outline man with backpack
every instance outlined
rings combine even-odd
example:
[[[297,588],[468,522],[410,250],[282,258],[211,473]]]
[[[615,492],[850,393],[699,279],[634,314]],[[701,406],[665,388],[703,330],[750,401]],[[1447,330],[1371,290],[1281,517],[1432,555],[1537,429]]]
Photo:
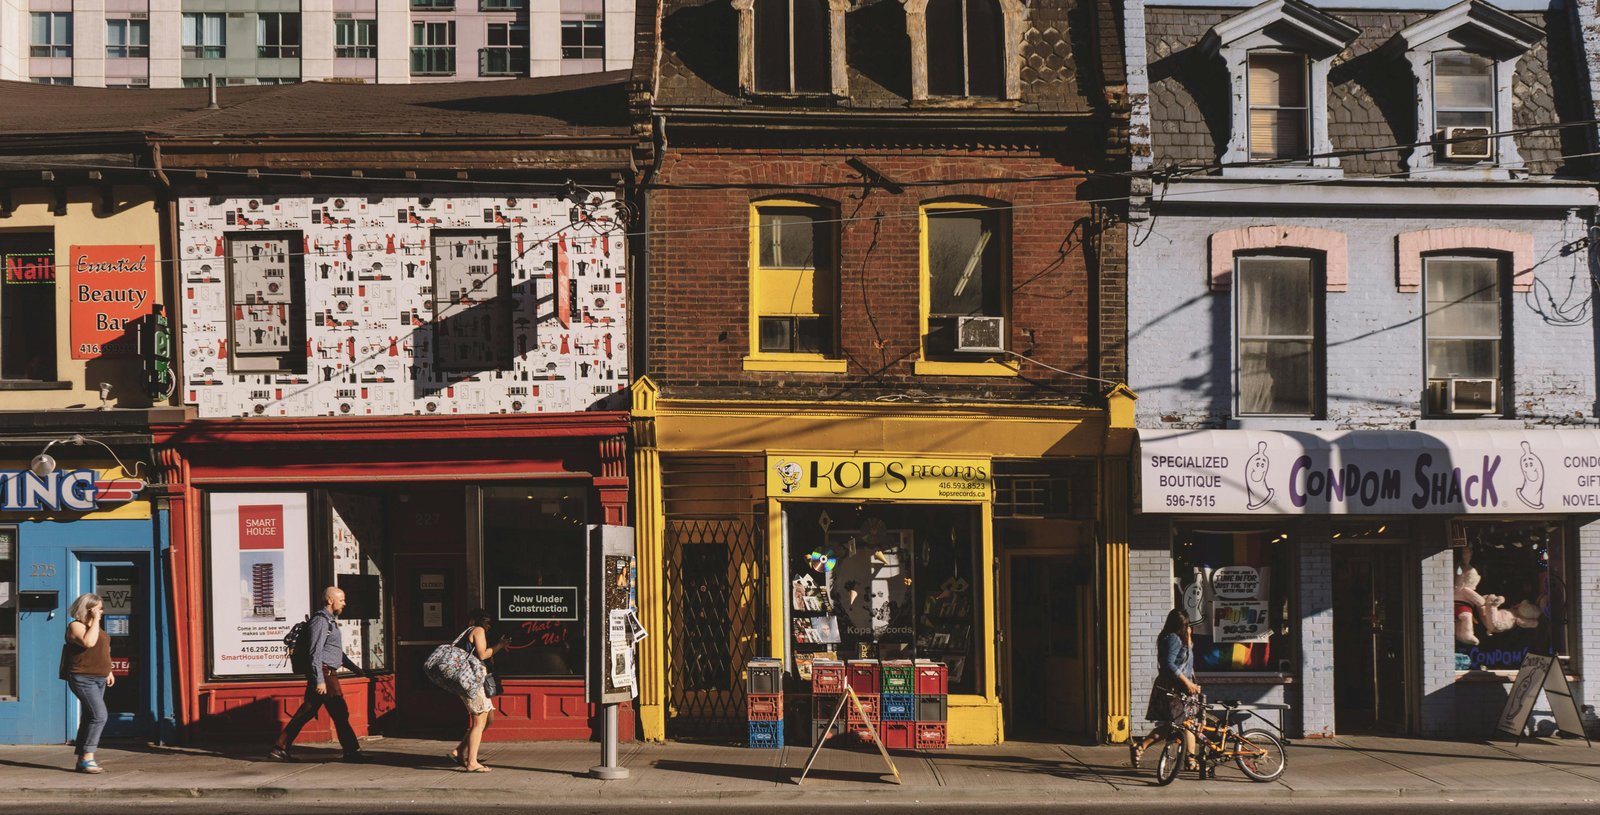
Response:
[[[308,640],[304,647],[296,640],[294,651],[304,648],[308,658],[304,667],[307,685],[302,705],[287,724],[269,753],[269,757],[281,761],[293,761],[289,749],[301,729],[316,716],[319,709],[325,706],[334,724],[346,762],[361,763],[370,759],[361,751],[359,742],[349,722],[349,711],[343,697],[337,673],[343,666],[359,673],[360,669],[344,654],[341,632],[337,624],[337,617],[346,607],[345,593],[337,587],[328,587],[324,592],[325,605],[312,616],[298,637]]]

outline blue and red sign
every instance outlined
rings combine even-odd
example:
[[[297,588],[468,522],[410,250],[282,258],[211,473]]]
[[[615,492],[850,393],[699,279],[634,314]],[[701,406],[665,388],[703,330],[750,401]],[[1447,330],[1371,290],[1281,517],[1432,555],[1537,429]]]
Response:
[[[0,512],[28,512],[47,511],[70,512],[91,512],[134,500],[147,485],[141,479],[109,478],[94,470],[81,469],[70,471],[58,471],[42,477],[28,470],[0,470]]]

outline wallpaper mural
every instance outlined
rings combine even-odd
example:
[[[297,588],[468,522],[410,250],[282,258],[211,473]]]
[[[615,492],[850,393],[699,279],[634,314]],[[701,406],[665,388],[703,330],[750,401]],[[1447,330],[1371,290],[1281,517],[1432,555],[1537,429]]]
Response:
[[[583,207],[558,198],[375,197],[185,198],[180,203],[184,394],[203,417],[526,413],[586,411],[627,386],[624,230],[610,197],[592,196]]]

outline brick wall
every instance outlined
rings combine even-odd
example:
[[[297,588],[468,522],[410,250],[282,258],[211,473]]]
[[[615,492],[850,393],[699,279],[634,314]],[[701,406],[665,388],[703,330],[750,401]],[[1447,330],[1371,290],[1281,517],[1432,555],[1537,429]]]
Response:
[[[914,375],[913,364],[919,354],[919,204],[935,200],[968,197],[1010,204],[1010,347],[1054,368],[1101,376],[1121,376],[1126,237],[1120,225],[1105,223],[1082,198],[1082,179],[1022,183],[989,182],[907,187],[897,195],[878,188],[795,189],[787,185],[860,183],[860,176],[844,162],[857,155],[896,183],[967,178],[1006,179],[1073,172],[1074,168],[1036,150],[918,151],[802,149],[771,151],[686,147],[680,141],[664,158],[657,182],[666,185],[738,183],[771,189],[657,189],[649,199],[647,372],[672,396],[871,399],[888,395],[948,399],[1080,403],[1096,401],[1101,385],[1025,362],[1018,377],[947,377]],[[770,196],[830,201],[842,217],[839,322],[847,374],[745,372],[741,361],[748,353],[749,203]],[[1096,351],[1095,309],[1109,320],[1104,353]]]

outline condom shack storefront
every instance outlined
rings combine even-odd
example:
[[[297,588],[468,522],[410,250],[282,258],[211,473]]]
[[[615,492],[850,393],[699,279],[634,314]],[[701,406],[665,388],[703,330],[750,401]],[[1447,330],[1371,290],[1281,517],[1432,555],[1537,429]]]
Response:
[[[1588,430],[1519,430],[1292,432],[1244,430],[1140,431],[1140,509],[1135,518],[1134,603],[1149,610],[1134,621],[1134,688],[1147,688],[1154,677],[1154,640],[1166,608],[1182,607],[1196,620],[1196,675],[1211,694],[1280,706],[1289,729],[1307,736],[1368,732],[1461,737],[1490,736],[1519,666],[1527,654],[1556,655],[1580,695],[1585,665],[1598,665],[1583,634],[1593,613],[1578,588],[1599,575],[1600,433]],[[1534,713],[1549,718],[1547,704]]]
[[[785,663],[785,731],[804,741],[811,663],[818,658],[937,660],[949,671],[949,740],[961,744],[998,744],[1009,733],[1041,732],[1114,740],[1126,735],[1124,554],[1125,458],[1131,438],[1131,395],[1113,392],[1110,408],[921,404],[818,404],[661,399],[648,378],[634,385],[634,474],[641,599],[647,629],[664,633],[641,643],[641,726],[646,739],[734,733],[746,724],[740,672],[752,657],[771,656]]]

